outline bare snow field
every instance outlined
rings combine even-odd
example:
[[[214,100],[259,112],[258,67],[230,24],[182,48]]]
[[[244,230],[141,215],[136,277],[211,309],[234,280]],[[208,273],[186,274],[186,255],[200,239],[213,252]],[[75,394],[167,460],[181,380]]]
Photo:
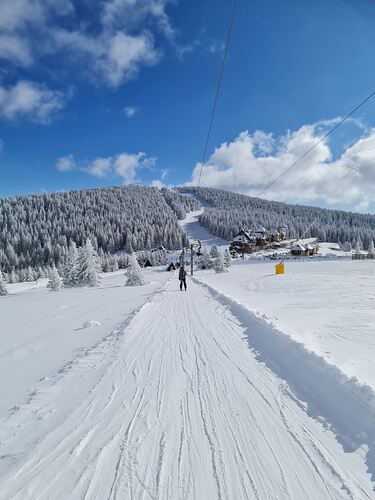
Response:
[[[177,273],[144,270],[147,286],[125,288],[123,272],[104,275],[100,289],[84,288],[52,292],[43,288],[14,285],[10,295],[0,300],[1,375],[2,409],[0,420],[0,500],[183,499],[208,500],[354,500],[375,498],[375,398],[370,388],[350,380],[327,360],[338,365],[350,353],[357,378],[363,360],[371,357],[371,296],[370,263],[342,261],[288,262],[285,276],[274,276],[274,264],[246,261],[233,266],[228,273],[198,272],[193,280],[188,278],[188,292],[178,291]],[[340,328],[346,323],[348,343],[365,345],[357,350],[333,334],[337,321]],[[368,366],[360,381],[374,382]],[[355,307],[348,299],[356,291]]]
[[[266,262],[240,261],[233,265],[228,274],[216,274],[211,271],[199,271],[194,274],[219,291],[237,301],[275,325],[280,330],[324,358],[327,362],[336,366],[349,377],[356,377],[360,382],[370,385],[375,392],[375,260],[354,261],[345,259],[341,260],[322,260],[315,258],[285,261],[285,275],[275,275],[275,265],[277,261]]]
[[[125,320],[134,310],[142,305],[149,297],[167,278],[166,273],[145,272],[146,280],[150,283],[140,288],[124,287],[125,281],[124,271],[102,275],[102,284],[100,288],[74,288],[53,292],[45,288],[48,280],[40,280],[37,285],[30,283],[20,283],[8,286],[10,295],[0,299],[0,418],[5,416],[8,410],[25,399],[39,379],[52,376],[55,372],[81,352],[93,346]],[[100,322],[101,325],[84,326],[85,322]]]

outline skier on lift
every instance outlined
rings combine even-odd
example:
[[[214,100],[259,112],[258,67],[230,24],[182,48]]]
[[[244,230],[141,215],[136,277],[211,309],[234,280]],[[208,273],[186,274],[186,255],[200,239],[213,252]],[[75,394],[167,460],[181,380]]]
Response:
[[[187,290],[186,277],[186,272],[183,266],[181,266],[179,272],[180,287],[180,291],[184,290],[183,289],[183,285],[185,291]]]

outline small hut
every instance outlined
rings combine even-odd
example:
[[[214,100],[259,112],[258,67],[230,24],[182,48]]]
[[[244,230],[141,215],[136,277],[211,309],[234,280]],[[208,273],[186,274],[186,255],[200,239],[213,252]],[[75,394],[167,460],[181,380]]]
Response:
[[[172,261],[168,266],[166,270],[167,271],[169,272],[172,271],[176,270],[176,267],[174,263]]]
[[[145,262],[143,267],[145,268],[148,267],[153,267],[152,264],[148,258]]]
[[[263,247],[269,240],[269,234],[267,230],[263,227],[260,228],[252,232],[251,236],[251,240],[254,242],[257,247]]]
[[[229,249],[231,253],[235,252],[240,254],[245,253],[251,253],[254,249],[254,243],[248,232],[243,229],[241,229],[238,234],[234,237],[232,241]]]
[[[304,245],[301,244],[301,243],[297,243],[291,247],[291,255],[296,256],[302,256],[307,255],[307,250]]]

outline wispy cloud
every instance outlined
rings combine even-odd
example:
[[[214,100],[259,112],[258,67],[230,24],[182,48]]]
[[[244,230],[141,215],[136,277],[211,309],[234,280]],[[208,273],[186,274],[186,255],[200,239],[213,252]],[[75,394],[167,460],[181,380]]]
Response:
[[[0,86],[0,118],[7,120],[15,120],[22,118],[38,123],[44,124],[48,124],[54,117],[64,106],[70,95],[57,90],[50,90],[44,85],[28,81],[20,81],[14,85],[7,87]]]
[[[80,65],[81,74],[83,66],[87,69],[85,74],[114,88],[137,76],[142,67],[156,64],[161,58],[161,48],[156,45],[155,34],[162,32],[167,39],[174,39],[174,29],[166,12],[168,0],[108,0],[93,3],[90,7],[80,4],[80,9],[74,10],[78,0],[0,0],[0,59],[5,59],[10,66],[30,66],[42,57],[60,53],[64,53],[63,64]]]
[[[43,64],[48,65],[48,56],[62,54],[61,62],[64,67],[79,67],[81,74],[112,87],[117,87],[136,77],[143,67],[157,64],[161,60],[163,53],[163,40],[172,46],[180,60],[198,47],[213,53],[220,49],[220,42],[207,39],[203,30],[195,39],[181,43],[181,33],[173,25],[167,11],[169,4],[174,4],[176,0],[103,0],[99,2],[81,2],[77,0],[0,0],[0,59],[4,59],[12,67],[28,67],[38,63],[43,56]]]
[[[153,35],[145,31],[138,35],[131,35],[120,31],[115,33],[105,32],[95,36],[76,31],[70,31],[59,28],[51,30],[55,50],[66,52],[68,58],[73,64],[81,60],[88,69],[89,74],[100,79],[110,86],[115,87],[135,77],[143,66],[156,64],[159,59],[159,52],[155,49]]]
[[[139,171],[151,168],[156,164],[156,158],[147,156],[144,152],[140,152],[135,154],[122,153],[115,156],[105,157],[99,157],[89,161],[76,161],[73,155],[67,155],[58,159],[56,163],[56,168],[61,172],[68,172],[77,170],[98,178],[120,178],[125,185],[135,181]]]
[[[131,118],[135,116],[139,111],[139,108],[132,106],[128,106],[124,108],[124,113],[126,117]]]
[[[61,172],[68,172],[74,170],[77,166],[74,159],[73,155],[68,155],[58,159],[56,163],[56,168]]]
[[[360,138],[342,152],[338,158],[334,158],[329,142],[325,140],[317,147],[292,170],[263,195],[269,199],[302,202],[322,201],[331,205],[348,205],[365,210],[375,199],[375,129],[368,129],[359,121],[353,121],[362,130]],[[289,131],[279,137],[258,130],[252,134],[246,131],[241,133],[234,141],[222,144],[216,149],[203,168],[201,185],[232,190],[255,196],[271,181],[279,175],[322,136],[328,127],[337,122],[339,118],[332,120],[304,126],[295,131]],[[197,184],[201,164],[197,164],[193,171],[191,184]]]
[[[0,34],[0,59],[10,60],[16,65],[25,67],[30,66],[33,62],[33,58],[29,47],[26,41],[19,37],[12,35],[4,34]]]

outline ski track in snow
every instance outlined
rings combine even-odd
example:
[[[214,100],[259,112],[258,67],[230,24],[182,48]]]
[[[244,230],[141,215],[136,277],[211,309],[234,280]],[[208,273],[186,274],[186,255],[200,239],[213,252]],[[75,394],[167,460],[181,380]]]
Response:
[[[373,499],[372,487],[361,453],[345,454],[332,432],[307,414],[301,403],[295,400],[286,383],[260,362],[245,342],[245,330],[231,313],[224,309],[208,289],[190,280],[188,292],[178,292],[175,279],[170,281],[118,330],[67,367],[53,380],[42,384],[26,404],[13,411],[0,426],[0,500],[123,499],[198,499],[310,500]],[[74,396],[82,385],[86,397]],[[98,373],[93,384],[87,373]]]

